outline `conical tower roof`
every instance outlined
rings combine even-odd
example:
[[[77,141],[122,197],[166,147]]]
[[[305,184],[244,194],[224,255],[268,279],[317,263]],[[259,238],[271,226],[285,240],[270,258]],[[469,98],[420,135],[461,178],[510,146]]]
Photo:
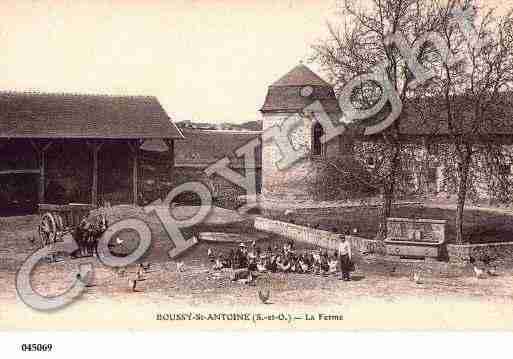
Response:
[[[332,86],[321,78],[306,66],[301,63],[283,76],[269,87],[264,104],[260,111],[263,113],[297,113],[302,111],[302,110],[316,101],[320,101],[324,109],[328,113],[339,113],[341,112]]]
[[[294,68],[270,86],[305,86],[309,85],[314,86],[322,86],[331,87],[331,85],[325,81],[316,74],[306,66],[301,64]]]

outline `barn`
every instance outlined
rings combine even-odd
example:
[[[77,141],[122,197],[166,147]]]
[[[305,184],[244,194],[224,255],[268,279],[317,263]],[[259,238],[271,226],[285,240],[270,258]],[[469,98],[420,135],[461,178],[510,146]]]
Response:
[[[122,96],[67,94],[22,93],[0,93],[0,216],[30,213],[36,209],[38,203],[88,203],[96,205],[106,202],[115,203],[139,203],[144,195],[141,191],[148,175],[148,169],[172,175],[174,164],[174,141],[183,139],[182,133],[173,123],[156,98],[148,96]]]
[[[215,198],[215,204],[222,207],[233,209],[237,208],[244,202],[243,198],[247,193],[240,187],[219,175],[206,176],[205,171],[209,166],[224,158],[229,158],[229,167],[243,176],[248,169],[255,174],[256,188],[257,195],[261,190],[262,173],[261,168],[262,163],[260,144],[255,150],[255,168],[249,167],[242,157],[237,157],[235,153],[240,148],[252,141],[261,137],[261,131],[221,130],[183,129],[184,140],[175,142],[175,174],[173,181],[175,186],[191,181],[200,181],[205,183],[210,187]]]

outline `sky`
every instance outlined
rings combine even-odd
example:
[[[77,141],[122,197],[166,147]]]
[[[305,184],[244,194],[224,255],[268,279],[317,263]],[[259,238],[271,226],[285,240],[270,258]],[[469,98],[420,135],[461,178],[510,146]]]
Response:
[[[268,86],[311,54],[310,46],[318,40],[326,36],[326,21],[335,14],[335,0],[198,0],[194,1],[164,0],[57,0],[51,1],[1,0],[0,12],[3,16],[0,26],[0,90],[113,94],[118,95],[155,95],[174,121],[189,120],[216,123],[226,122],[239,123],[260,119],[259,109],[263,103]]]

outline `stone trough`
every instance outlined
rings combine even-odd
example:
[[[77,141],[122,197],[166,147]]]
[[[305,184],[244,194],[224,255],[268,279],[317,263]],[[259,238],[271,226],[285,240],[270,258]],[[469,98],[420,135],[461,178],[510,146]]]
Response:
[[[435,260],[440,259],[442,252],[442,247],[445,243],[445,234],[446,220],[419,219],[401,218],[387,218],[387,237],[385,240],[386,254],[392,256],[397,256],[403,258],[434,259]]]

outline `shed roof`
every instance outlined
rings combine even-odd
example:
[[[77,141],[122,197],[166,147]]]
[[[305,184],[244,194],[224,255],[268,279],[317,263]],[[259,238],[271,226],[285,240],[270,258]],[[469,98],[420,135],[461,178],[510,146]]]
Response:
[[[121,96],[70,94],[27,93],[3,92],[0,96],[0,138],[96,138],[129,139],[158,138],[179,139],[183,138],[180,130],[176,127],[160,104],[156,97],[148,96]]]
[[[231,162],[229,167],[236,168],[244,168],[244,163],[243,158],[235,156],[235,151],[256,138],[260,138],[261,131],[243,131],[213,130],[183,129],[185,140],[175,142],[175,165],[179,167],[185,166],[202,168],[210,165],[225,157],[229,158]],[[256,167],[261,168],[261,156],[260,145],[255,152]]]

